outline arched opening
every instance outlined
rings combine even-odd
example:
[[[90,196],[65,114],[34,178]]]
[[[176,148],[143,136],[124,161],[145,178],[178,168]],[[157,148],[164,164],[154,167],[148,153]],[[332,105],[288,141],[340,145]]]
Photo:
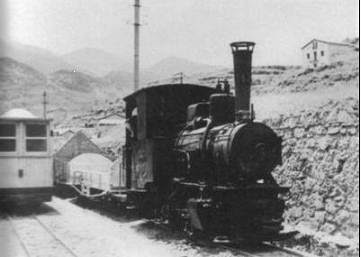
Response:
[[[92,153],[84,153],[77,156],[69,161],[68,166],[69,182],[74,185],[82,187],[89,192],[92,190],[97,192],[100,191],[109,191],[111,186],[111,168],[113,164],[112,161],[100,154]]]

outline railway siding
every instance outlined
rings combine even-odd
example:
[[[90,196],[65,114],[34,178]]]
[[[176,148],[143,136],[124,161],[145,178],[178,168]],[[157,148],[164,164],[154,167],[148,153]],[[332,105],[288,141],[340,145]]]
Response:
[[[36,216],[32,215],[28,217],[8,217],[9,222],[13,228],[18,237],[19,241],[27,255],[27,256],[31,257],[35,256],[40,257],[56,257],[60,256],[67,257],[77,257],[70,248],[67,247],[60,239],[55,236],[53,232],[46,227]]]
[[[0,242],[1,256],[4,257],[30,257],[30,255],[22,241],[20,240],[19,235],[16,231],[8,218],[4,219],[0,219]]]

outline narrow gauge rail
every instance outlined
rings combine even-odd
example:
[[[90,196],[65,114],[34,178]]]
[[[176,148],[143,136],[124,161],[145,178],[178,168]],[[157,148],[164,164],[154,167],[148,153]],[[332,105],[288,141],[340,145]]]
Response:
[[[234,253],[238,254],[243,257],[319,257],[316,255],[300,251],[285,247],[279,247],[271,243],[265,242],[260,243],[255,245],[247,245],[241,242],[232,241],[224,242],[218,242],[209,240],[207,239],[199,238],[195,240],[193,239],[189,239],[193,242],[197,243],[202,246],[212,248],[218,248],[228,250]],[[167,225],[162,222],[158,221],[153,221],[153,223],[165,229],[171,229]]]
[[[201,243],[205,246],[214,247],[214,246],[222,248],[238,254],[245,257],[293,257],[318,257],[315,255],[295,250],[288,248],[283,248],[273,245],[269,243],[262,243],[258,245],[254,246],[247,246],[239,244],[233,243],[224,243],[204,242]]]
[[[26,256],[31,257],[31,256],[23,241],[20,236],[16,229],[10,216],[6,216],[6,220],[8,221],[10,225],[12,230],[19,241],[20,244],[26,255]]]
[[[317,257],[317,256],[312,254],[303,252],[296,250],[285,247],[279,247],[271,244],[265,243],[264,244],[265,246],[271,248],[269,249],[274,249],[274,251],[278,251],[277,250],[285,253],[286,254],[288,253],[289,255],[303,257]]]
[[[262,243],[259,247],[263,247],[262,252],[256,252],[258,251],[253,252],[241,249],[243,248],[239,246],[234,247],[240,252],[240,253],[246,256],[253,257],[284,257],[289,257],[293,256],[300,257],[317,257],[314,255],[302,252],[287,248],[283,248],[275,246],[270,244]]]
[[[56,236],[54,232],[46,225],[35,215],[30,215],[32,221],[36,221],[36,223],[40,226],[42,230],[46,232],[52,239],[53,246],[56,245],[56,247],[60,247],[63,251],[62,257],[66,257],[69,256],[74,257],[78,257],[71,248],[68,247],[60,238]],[[30,248],[24,239],[25,236],[29,236],[25,234],[27,233],[21,233],[18,228],[17,230],[16,222],[10,215],[6,215],[6,219],[9,223],[14,233],[18,239],[24,251],[28,257],[39,256],[41,255],[32,252]]]

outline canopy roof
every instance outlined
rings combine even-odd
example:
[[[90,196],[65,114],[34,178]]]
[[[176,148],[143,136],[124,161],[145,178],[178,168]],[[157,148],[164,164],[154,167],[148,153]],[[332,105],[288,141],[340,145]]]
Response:
[[[11,120],[40,120],[44,121],[45,119],[38,117],[33,114],[27,110],[25,109],[19,108],[15,108],[6,112],[0,116],[0,119]],[[48,118],[47,120],[49,120]]]

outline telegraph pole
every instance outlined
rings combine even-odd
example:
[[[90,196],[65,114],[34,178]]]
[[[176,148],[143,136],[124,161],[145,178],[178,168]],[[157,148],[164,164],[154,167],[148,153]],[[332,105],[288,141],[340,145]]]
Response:
[[[47,113],[46,109],[46,106],[48,103],[46,98],[47,94],[46,96],[46,91],[44,91],[43,94],[43,103],[42,101],[43,107],[43,118],[46,119],[46,111]]]
[[[184,73],[183,72],[179,72],[179,73],[174,74],[174,76],[179,76],[174,79],[178,79],[180,84],[183,84],[183,79]]]
[[[139,37],[140,17],[140,0],[135,0],[134,9],[134,91],[137,91],[139,88]]]

